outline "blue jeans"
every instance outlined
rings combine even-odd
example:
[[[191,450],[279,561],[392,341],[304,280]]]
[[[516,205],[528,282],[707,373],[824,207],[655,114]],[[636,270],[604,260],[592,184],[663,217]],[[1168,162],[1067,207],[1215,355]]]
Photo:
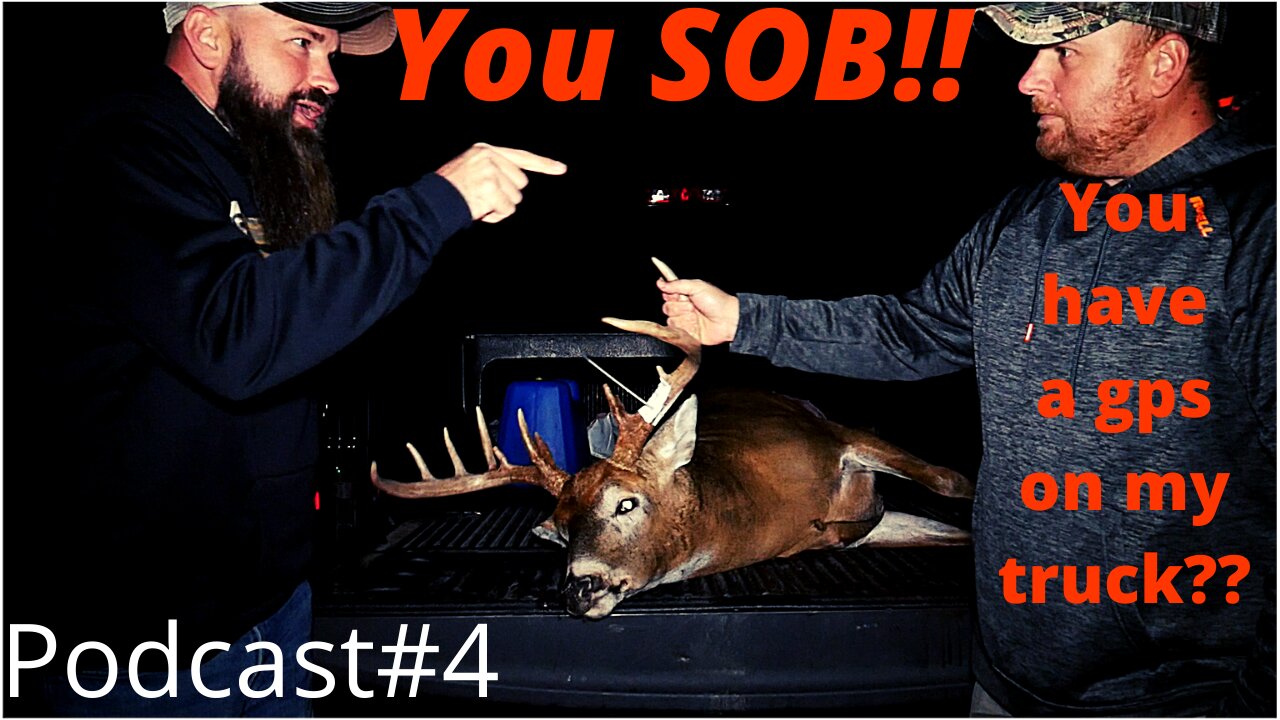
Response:
[[[56,716],[98,717],[141,716],[181,717],[219,716],[262,717],[311,717],[310,701],[297,695],[296,688],[309,689],[310,673],[303,671],[296,661],[296,649],[310,639],[312,590],[305,580],[278,611],[232,643],[230,650],[219,653],[200,666],[199,679],[208,692],[230,689],[230,696],[223,698],[209,698],[196,689],[189,666],[177,665],[177,697],[144,698],[135,692],[128,677],[128,655],[117,658],[118,672],[113,690],[99,698],[84,698],[74,690],[66,676],[48,678],[42,687],[47,710]],[[239,678],[245,670],[254,666],[272,666],[276,659],[267,649],[245,650],[248,645],[263,641],[272,643],[280,649],[281,668],[279,685],[283,691],[283,697],[250,698],[241,693]],[[104,687],[108,678],[107,670],[77,672],[80,686],[89,692]],[[140,686],[150,690],[162,688],[168,680],[167,671],[138,673]],[[251,675],[250,689],[260,691],[271,687],[277,676],[274,670],[265,668]]]

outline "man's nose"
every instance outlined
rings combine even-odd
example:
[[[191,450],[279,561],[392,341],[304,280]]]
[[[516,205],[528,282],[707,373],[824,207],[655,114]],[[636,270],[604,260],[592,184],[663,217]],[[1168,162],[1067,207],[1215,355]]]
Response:
[[[1031,64],[1018,83],[1018,90],[1028,96],[1047,93],[1052,87],[1049,72],[1049,63],[1053,62],[1054,54],[1053,49],[1043,49],[1037,53]]]
[[[310,85],[323,91],[329,95],[337,94],[339,88],[339,84],[332,68],[330,60],[327,56],[320,56],[312,62],[310,81]]]

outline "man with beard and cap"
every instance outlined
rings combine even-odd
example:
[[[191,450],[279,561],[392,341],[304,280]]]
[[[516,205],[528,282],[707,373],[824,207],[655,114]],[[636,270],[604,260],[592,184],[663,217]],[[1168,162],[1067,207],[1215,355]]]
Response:
[[[1003,32],[1019,42],[1041,46],[1018,86],[1039,116],[1037,150],[1070,173],[1012,192],[911,293],[822,301],[744,294],[732,296],[701,280],[659,281],[669,322],[711,345],[729,342],[731,351],[766,357],[779,366],[878,380],[915,380],[974,366],[978,380],[984,449],[973,513],[978,621],[973,709],[974,714],[1132,715],[1275,714],[1275,152],[1245,140],[1215,116],[1207,67],[1224,32],[1224,10],[1216,3],[1102,3],[1082,5],[1014,4],[981,8]],[[1103,324],[1039,321],[1053,307],[1065,314],[1073,301],[1045,289],[1049,273],[1088,301],[1091,288],[1199,288],[1207,304],[1195,324],[1176,323],[1167,315],[1145,326],[1130,311]],[[1174,389],[1195,378],[1209,382],[1202,413],[1189,396],[1149,431],[1095,427],[1094,390],[1113,380],[1168,381]],[[1163,509],[1130,510],[1126,504],[1128,472],[1229,474],[1211,522],[1193,525],[1194,512],[1166,499]],[[1176,596],[1142,594],[1142,577],[1096,586],[1099,596],[1088,599],[1086,571],[1130,566],[1150,575],[1149,553],[1159,557],[1161,573],[1192,555],[1244,556],[1251,570],[1231,589],[1226,566],[1201,588],[1192,586],[1202,567],[1190,565],[1171,579]],[[1024,477],[1037,473],[1092,472],[1101,479],[1100,509],[1034,511],[1021,501]],[[1147,220],[1128,232],[1110,227],[1107,201],[1121,192],[1160,203],[1149,214],[1185,220],[1177,229],[1157,232]],[[1073,587],[1054,576],[1041,600],[1006,565],[1081,568]],[[1037,406],[1050,379],[1067,380],[1080,408],[1061,417],[1041,416]],[[1087,204],[1085,229],[1077,228],[1071,202]],[[1092,183],[1097,197],[1080,201]]]
[[[26,542],[7,578],[22,585],[9,608],[15,621],[43,626],[57,639],[43,676],[25,670],[16,689],[24,711],[62,715],[306,715],[310,679],[294,656],[310,634],[310,589],[306,582],[318,445],[318,410],[300,376],[353,341],[412,294],[446,239],[476,220],[496,222],[514,213],[530,171],[560,175],[563,164],[525,151],[478,145],[413,184],[374,198],[356,219],[337,223],[331,182],[321,153],[320,132],[339,84],[329,65],[334,53],[369,55],[387,49],[397,34],[390,9],[367,3],[219,3],[168,3],[163,10],[171,38],[164,65],[136,89],[95,111],[67,149],[68,164],[56,188],[60,209],[48,220],[60,246],[58,293],[47,308],[51,338],[32,378],[43,402],[24,417],[39,438],[26,451],[60,468],[53,477],[10,484],[11,496],[46,534]],[[39,657],[37,632],[27,632],[23,661]]]

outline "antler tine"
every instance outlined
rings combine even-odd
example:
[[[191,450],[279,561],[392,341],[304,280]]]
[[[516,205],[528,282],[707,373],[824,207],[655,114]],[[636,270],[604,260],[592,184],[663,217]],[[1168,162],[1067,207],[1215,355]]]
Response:
[[[667,281],[673,281],[678,279],[673,270],[666,263],[655,257],[651,257],[651,262],[657,267],[659,271]]]
[[[635,424],[635,420],[623,421],[627,416],[622,410],[606,384],[605,392],[619,425],[619,435],[612,460],[619,464],[634,463],[653,429],[675,402],[696,373],[700,365],[702,345],[699,340],[683,330],[647,321],[623,320],[605,316],[604,322],[620,329],[653,337],[681,349],[686,354],[679,366],[672,373],[667,373],[659,366],[657,370],[661,384],[647,402],[640,416],[631,416],[643,423],[643,429],[628,430],[626,426]],[[673,281],[678,278],[670,267],[656,258],[650,258],[666,280]]]
[[[501,450],[495,447],[494,450],[494,455],[502,467],[506,468],[511,466],[504,454],[501,451]]]
[[[443,431],[443,436],[445,445],[453,466],[454,477],[467,474],[465,468],[451,440],[447,426]]]
[[[495,461],[495,449],[493,445],[481,407],[477,404],[476,411],[476,416],[478,429],[487,466],[489,470],[493,470],[497,468]]]
[[[621,423],[622,418],[631,414],[626,411],[624,406],[617,400],[608,383],[604,383],[603,388],[607,403],[613,416]]]
[[[541,472],[543,480],[543,486],[557,496],[569,476],[556,466],[554,458],[549,448],[541,436],[535,433],[531,436],[524,416],[523,409],[517,409],[517,419],[523,442],[532,461]]]
[[[437,480],[430,472],[423,458],[411,443],[406,443],[406,446],[413,458],[420,472],[422,481]]]
[[[608,404],[618,426],[618,436],[610,462],[628,468],[633,467],[638,459],[640,451],[653,429],[653,425],[644,420],[639,414],[627,412],[625,408],[612,392],[610,386],[606,383],[603,388]]]
[[[655,425],[672,405],[697,372],[700,364],[702,346],[698,340],[688,333],[680,329],[661,325],[648,321],[623,320],[606,316],[602,321],[617,328],[657,338],[684,351],[685,357],[677,368],[669,374],[658,368],[659,378],[671,388],[661,403],[653,421]],[[649,402],[656,403],[661,396],[661,389]]]
[[[493,444],[484,421],[483,413],[477,408],[477,422],[486,459],[487,471],[477,474],[468,473],[446,428],[443,433],[445,446],[454,468],[454,476],[446,478],[436,478],[429,470],[422,456],[411,443],[405,444],[420,472],[421,482],[400,482],[381,477],[378,473],[376,462],[371,464],[370,477],[376,487],[396,497],[409,498],[441,497],[462,494],[516,482],[537,484],[557,496],[568,476],[556,467],[545,444],[538,438],[540,452],[530,452],[535,466],[517,466],[510,464],[502,453]],[[530,445],[525,424],[521,412],[520,423],[526,446]]]

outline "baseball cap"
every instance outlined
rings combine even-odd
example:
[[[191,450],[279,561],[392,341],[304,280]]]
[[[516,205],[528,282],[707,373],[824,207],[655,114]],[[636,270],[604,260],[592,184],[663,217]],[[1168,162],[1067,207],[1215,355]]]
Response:
[[[990,5],[979,8],[1008,36],[1021,43],[1033,45],[1047,45],[1060,43],[1090,34],[1122,20],[1128,21],[1215,43],[1221,42],[1225,23],[1225,8],[1218,2],[1145,3],[1123,2],[1092,2],[1067,4],[1047,3],[1013,3]]]
[[[260,4],[264,7],[287,17],[311,24],[339,31],[342,53],[350,55],[373,55],[386,50],[394,41],[397,32],[393,13],[389,7],[375,3],[328,2],[170,2],[165,4],[164,12],[166,31],[171,33],[182,22],[192,7],[201,6],[211,9],[224,7]]]

